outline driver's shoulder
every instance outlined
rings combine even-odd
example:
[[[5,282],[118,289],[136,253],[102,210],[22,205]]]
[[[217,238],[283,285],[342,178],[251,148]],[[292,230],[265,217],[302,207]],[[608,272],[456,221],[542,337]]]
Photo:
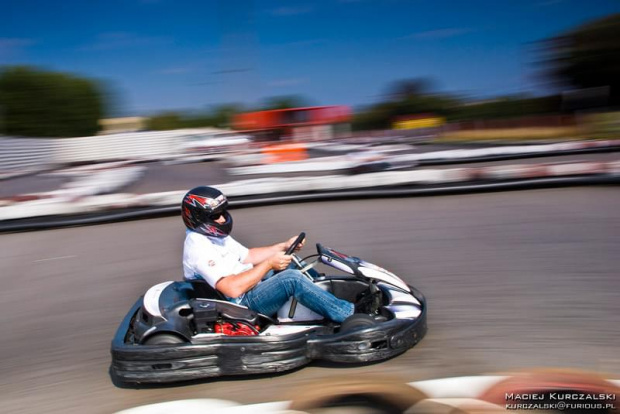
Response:
[[[187,248],[195,247],[196,246],[202,249],[207,248],[211,249],[215,247],[213,242],[207,236],[200,234],[196,232],[188,232],[183,245]]]

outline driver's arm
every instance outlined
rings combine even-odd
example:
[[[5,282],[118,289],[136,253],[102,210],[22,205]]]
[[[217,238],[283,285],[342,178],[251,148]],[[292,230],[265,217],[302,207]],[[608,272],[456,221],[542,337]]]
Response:
[[[249,249],[248,253],[243,262],[243,263],[256,265],[266,260],[275,254],[281,252],[285,252],[292,243],[296,240],[297,236],[294,236],[287,240],[270,246],[253,248]],[[296,250],[296,251],[302,248],[305,243],[305,238],[299,245]]]
[[[248,253],[242,263],[248,264],[257,265],[265,261],[278,252],[282,252],[286,250],[285,242],[281,242],[271,246],[259,247],[249,249]]]
[[[226,276],[219,279],[216,284],[216,289],[228,297],[232,298],[236,298],[253,288],[270,270],[283,270],[290,264],[291,256],[284,255],[284,252],[278,252],[267,259],[259,263],[251,269],[238,274]]]

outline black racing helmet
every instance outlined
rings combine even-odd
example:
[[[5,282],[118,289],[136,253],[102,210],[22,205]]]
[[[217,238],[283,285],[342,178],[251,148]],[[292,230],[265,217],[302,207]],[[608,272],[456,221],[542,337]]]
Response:
[[[187,228],[191,230],[208,236],[222,238],[228,236],[232,230],[233,222],[232,216],[227,212],[228,201],[225,195],[220,191],[212,187],[205,186],[201,186],[192,189],[184,196],[181,207],[183,220]],[[223,214],[226,221],[222,224],[215,222]]]

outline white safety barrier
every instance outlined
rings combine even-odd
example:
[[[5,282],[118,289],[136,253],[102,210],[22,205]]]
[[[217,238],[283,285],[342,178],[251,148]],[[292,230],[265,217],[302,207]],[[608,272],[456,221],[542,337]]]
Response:
[[[157,159],[175,156],[181,154],[181,146],[187,134],[181,131],[144,132],[125,133],[58,140],[54,155],[54,161],[61,164],[80,162],[96,162],[123,159]]]
[[[488,167],[379,172],[378,173],[355,175],[337,175],[310,177],[275,177],[237,181],[214,186],[233,198],[237,197],[279,195],[287,193],[299,194],[335,192],[339,191],[401,186],[421,186],[474,182],[481,180],[494,181],[575,176],[620,176],[620,161],[555,164],[509,165]],[[108,194],[139,178],[143,171],[141,166],[129,166],[91,172],[55,191],[23,195],[0,204],[0,220],[10,220],[41,216],[66,215],[131,207],[159,207],[179,205],[186,191],[174,191],[141,195],[131,194]]]
[[[6,179],[18,174],[22,174],[49,169],[54,166],[75,163],[104,162],[114,160],[158,160],[175,159],[184,155],[183,143],[191,136],[198,134],[200,130],[175,130],[171,131],[156,131],[125,133],[85,137],[52,139],[44,138],[24,138],[0,137],[0,179]]]
[[[190,137],[199,134],[200,130],[174,130],[138,132],[86,137],[57,139],[0,137],[0,179],[6,179],[16,175],[48,169],[56,165],[71,163],[103,162],[114,160],[177,160],[181,158],[187,158],[186,162],[192,161],[192,156],[184,152],[183,145]],[[377,147],[343,146],[336,143],[306,143],[307,148],[315,147],[334,150],[357,149],[362,150],[350,156],[330,157],[293,162],[259,165],[264,161],[265,155],[258,153],[247,153],[243,155],[227,157],[230,163],[238,167],[229,169],[231,174],[270,174],[311,171],[322,171],[350,169],[368,162],[385,161],[397,167],[412,165],[421,162],[434,162],[462,160],[496,156],[550,154],[556,152],[593,149],[602,149],[620,146],[620,140],[590,141],[552,144],[546,145],[528,145],[459,150],[439,151],[419,154],[387,155],[391,151],[404,149],[398,146],[388,145]]]
[[[484,148],[478,149],[463,149],[438,151],[423,153],[395,155],[387,155],[373,147],[372,150],[363,151],[351,156],[332,156],[300,161],[295,161],[257,165],[262,163],[264,159],[260,154],[246,155],[232,158],[230,162],[237,167],[228,168],[229,173],[235,175],[266,174],[281,174],[303,172],[332,171],[347,170],[362,165],[367,162],[383,161],[396,166],[403,166],[414,165],[424,162],[452,162],[460,160],[481,159],[492,157],[547,155],[559,154],[569,151],[578,151],[598,149],[610,149],[620,147],[620,140],[609,140],[605,141],[592,141],[576,142],[541,145],[528,145]],[[246,166],[239,166],[245,162]]]
[[[55,144],[53,139],[23,138],[0,137],[0,178],[9,177],[16,172],[24,173],[41,170],[41,166],[49,166],[53,164],[53,155]]]
[[[86,166],[56,171],[50,175],[69,177],[73,179],[62,186],[58,189],[46,192],[19,195],[13,203],[5,199],[0,206],[0,220],[7,220],[28,217],[77,214],[105,209],[121,208],[127,206],[127,200],[133,198],[135,195],[110,194],[140,179],[146,167],[124,163],[111,163],[102,165]]]

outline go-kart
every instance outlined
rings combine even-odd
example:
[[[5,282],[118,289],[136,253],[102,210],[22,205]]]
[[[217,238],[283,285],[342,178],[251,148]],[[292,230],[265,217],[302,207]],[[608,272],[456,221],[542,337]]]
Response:
[[[315,359],[343,363],[359,363],[384,360],[405,352],[423,338],[426,332],[426,300],[420,292],[386,270],[360,259],[317,244],[317,254],[301,259],[293,252],[306,235],[302,232],[285,253],[293,255],[292,264],[319,286],[340,298],[362,305],[364,312],[355,314],[340,324],[330,321],[291,299],[279,310],[276,317],[261,314],[229,301],[204,281],[169,281],[152,286],[132,307],[117,330],[111,346],[112,361],[111,372],[117,381],[125,383],[163,383],[232,375],[264,374],[292,370]],[[341,275],[327,276],[316,269],[321,264],[342,271]]]

